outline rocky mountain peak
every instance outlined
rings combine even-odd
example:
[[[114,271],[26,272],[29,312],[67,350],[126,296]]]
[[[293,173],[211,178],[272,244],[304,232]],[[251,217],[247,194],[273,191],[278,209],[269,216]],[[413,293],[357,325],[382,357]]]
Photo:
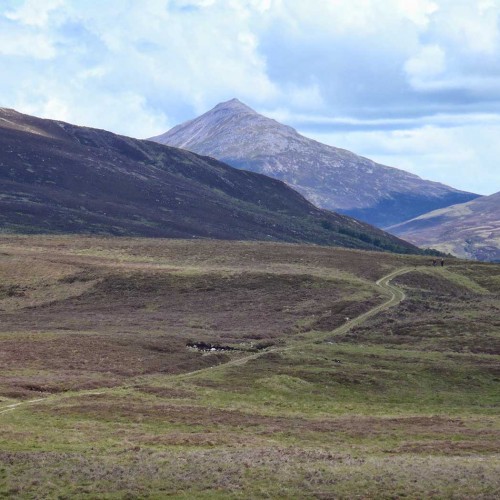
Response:
[[[160,143],[189,150],[196,153],[216,158],[234,167],[261,173],[283,181],[319,207],[342,212],[383,228],[404,221],[429,211],[456,203],[466,202],[478,197],[472,193],[465,193],[435,182],[426,181],[411,173],[383,165],[345,150],[326,145],[301,135],[291,127],[259,114],[237,99],[233,99],[219,104],[209,111],[198,117],[175,127],[166,133],[150,139]]]
[[[212,110],[207,113],[216,112],[220,112],[241,113],[252,114],[256,115],[257,113],[251,108],[236,98],[217,104]]]

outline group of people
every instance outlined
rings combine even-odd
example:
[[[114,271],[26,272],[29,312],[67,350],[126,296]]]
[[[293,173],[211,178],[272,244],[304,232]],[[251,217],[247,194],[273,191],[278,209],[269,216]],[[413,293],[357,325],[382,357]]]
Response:
[[[434,258],[432,264],[434,267],[438,265],[438,259]],[[440,261],[440,266],[443,267],[444,267],[444,260],[442,257]]]

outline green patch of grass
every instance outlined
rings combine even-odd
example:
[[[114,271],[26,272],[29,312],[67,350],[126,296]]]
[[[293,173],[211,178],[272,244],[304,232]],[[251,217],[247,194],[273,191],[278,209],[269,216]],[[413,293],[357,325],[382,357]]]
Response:
[[[371,346],[356,346],[345,344],[320,344],[294,348],[283,353],[272,353],[248,361],[244,366],[232,367],[201,375],[191,382],[210,389],[204,399],[228,407],[233,406],[251,408],[255,405],[264,413],[288,411],[309,416],[323,416],[327,414],[344,414],[354,410],[359,413],[368,414],[413,413],[417,412],[443,414],[493,414],[498,411],[498,400],[497,385],[498,369],[496,357],[408,351]]]
[[[432,270],[427,270],[427,274],[434,275],[439,275],[455,284],[459,287],[465,288],[473,292],[481,294],[485,294],[489,293],[489,290],[463,273],[460,273],[459,269],[455,270],[453,266],[448,268],[437,268]]]

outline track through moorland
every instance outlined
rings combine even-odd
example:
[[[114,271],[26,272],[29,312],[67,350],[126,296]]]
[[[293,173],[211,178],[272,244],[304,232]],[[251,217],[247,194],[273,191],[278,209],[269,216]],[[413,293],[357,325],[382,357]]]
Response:
[[[396,306],[405,299],[405,292],[389,282],[396,277],[414,270],[408,266],[394,271],[376,281],[376,285],[385,291],[388,296],[388,300],[378,305],[356,317],[348,320],[342,325],[331,332],[315,334],[302,341],[301,345],[317,342],[319,340],[323,340],[337,334],[344,334],[353,328],[362,324],[370,318],[379,313],[385,310]],[[201,374],[223,369],[234,366],[240,366],[265,354],[283,352],[297,347],[296,343],[290,345],[268,349],[232,360],[218,365],[172,376],[171,379],[178,380],[185,380]],[[68,397],[74,397],[75,393],[61,394],[14,403],[5,406],[0,408],[0,415],[10,412],[21,407],[46,401],[54,401]],[[93,395],[102,394],[107,391],[102,389],[88,390],[79,391],[78,394],[83,395]],[[133,387],[132,383],[120,387],[125,388]],[[116,390],[116,386],[112,389]]]
[[[405,299],[405,293],[400,289],[394,285],[389,284],[391,280],[400,275],[410,272],[412,268],[405,267],[397,270],[379,279],[375,284],[388,293],[389,299],[383,303],[354,318],[350,319],[345,323],[339,327],[327,333],[315,334],[307,338],[306,343],[313,343],[336,334],[344,334],[356,326],[359,326],[371,317],[387,309],[395,306]],[[212,371],[216,369],[223,369],[229,366],[240,366],[251,360],[272,352],[283,352],[295,348],[296,344],[282,347],[277,347],[235,359],[222,364],[174,376],[178,380],[183,380],[202,373]]]

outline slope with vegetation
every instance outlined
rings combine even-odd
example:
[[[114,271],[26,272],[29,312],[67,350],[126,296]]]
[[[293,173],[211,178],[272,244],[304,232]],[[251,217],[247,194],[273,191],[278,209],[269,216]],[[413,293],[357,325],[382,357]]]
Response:
[[[495,194],[478,198],[470,202],[449,207],[431,212],[390,228],[391,232],[416,244],[423,247],[431,247],[464,258],[500,262],[500,192]]]
[[[428,258],[313,246],[271,243],[45,236],[4,236],[0,238],[0,424],[0,494],[9,497],[95,497],[273,498],[497,498],[500,492],[499,470],[500,420],[498,416],[500,266],[456,260],[439,269],[430,266]],[[387,302],[392,294],[375,284],[379,279],[404,269],[390,285],[404,292],[404,301],[370,316],[361,316]]]
[[[24,115],[11,110],[0,109],[0,231],[23,233],[88,233],[136,236],[209,238],[302,242],[404,252],[419,252],[416,247],[368,225],[347,217],[318,209],[283,183],[259,174],[240,171],[213,159],[150,142],[119,136],[112,133]]]

